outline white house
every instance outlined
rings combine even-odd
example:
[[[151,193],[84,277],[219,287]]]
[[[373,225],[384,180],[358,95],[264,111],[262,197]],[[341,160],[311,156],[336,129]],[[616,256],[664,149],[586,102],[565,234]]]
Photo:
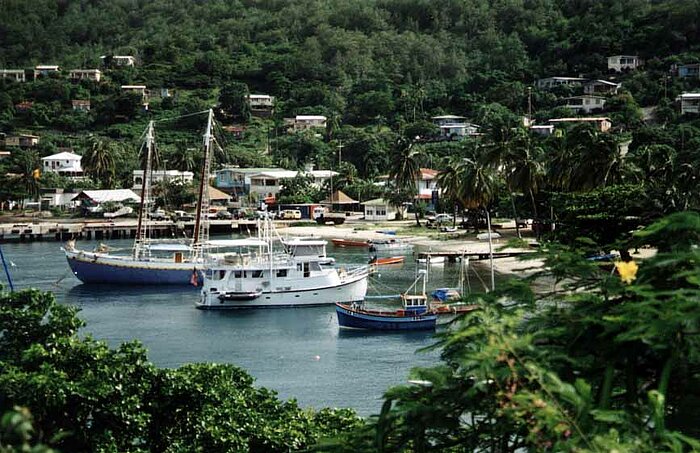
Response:
[[[72,109],[75,111],[90,111],[91,109],[91,101],[89,100],[73,100],[71,101]]]
[[[294,131],[301,131],[313,128],[326,128],[327,117],[320,115],[297,115],[294,120]]]
[[[530,125],[529,130],[539,135],[544,136],[548,136],[553,134],[554,129],[554,125],[536,125],[532,124],[534,125]]]
[[[443,115],[441,116],[436,116],[431,118],[434,124],[440,128],[440,135],[447,138],[469,136],[478,134],[479,126],[467,122],[465,117],[454,115]]]
[[[620,89],[621,84],[604,80],[597,79],[599,80],[592,80],[586,81],[583,85],[583,90],[584,94],[590,95],[611,94],[617,94],[619,87]]]
[[[124,66],[131,67],[135,66],[135,58],[132,56],[111,56],[111,64],[115,66]],[[107,60],[107,56],[101,56],[100,58],[103,64],[104,65]]]
[[[397,209],[389,204],[387,201],[382,198],[371,200],[364,203],[364,216],[365,220],[374,221],[380,221],[395,220],[397,213]]]
[[[586,79],[577,77],[548,77],[546,78],[538,79],[535,83],[536,87],[541,90],[549,90],[558,86],[581,86]]]
[[[42,158],[42,167],[44,172],[56,173],[62,176],[73,178],[79,178],[83,177],[83,170],[81,166],[81,156],[70,152],[63,152],[52,155]]]
[[[192,184],[194,175],[193,172],[188,171],[170,170],[158,170],[151,173],[151,184],[155,184],[163,181],[178,182],[184,184]],[[141,189],[143,182],[143,170],[134,170],[132,176],[133,180],[133,184],[132,188],[139,190]]]
[[[0,69],[0,78],[5,79],[11,79],[17,82],[26,82],[26,72],[22,69]]]
[[[122,91],[127,92],[140,94],[142,98],[142,104],[147,111],[149,106],[148,98],[148,94],[147,89],[145,85],[122,85],[121,88]]]
[[[101,77],[101,71],[98,69],[75,69],[69,71],[69,78],[74,81],[85,80],[92,80],[100,83]]]
[[[60,72],[60,67],[57,65],[37,65],[34,69],[34,78],[41,76],[47,76],[51,74]]]
[[[578,123],[590,123],[594,125],[599,131],[604,132],[608,131],[612,126],[610,119],[606,117],[575,117],[573,118],[562,118],[550,119],[549,123],[556,127],[561,124]]]
[[[680,108],[681,114],[693,113],[695,114],[700,113],[700,93],[682,93],[676,100],[680,102]]]
[[[626,70],[633,70],[643,65],[643,60],[635,55],[616,55],[608,57],[608,70],[619,72],[622,72]]]
[[[603,109],[606,102],[606,98],[598,96],[586,95],[577,96],[566,98],[565,97],[563,106],[568,108],[578,113],[589,113]]]
[[[248,101],[252,110],[269,110],[273,108],[275,99],[273,96],[260,94],[248,94]]]

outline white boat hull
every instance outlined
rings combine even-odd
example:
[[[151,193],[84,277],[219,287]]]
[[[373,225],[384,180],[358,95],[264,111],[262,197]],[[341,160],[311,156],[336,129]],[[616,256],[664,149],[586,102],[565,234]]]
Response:
[[[275,308],[332,305],[338,302],[344,302],[349,303],[364,300],[367,290],[367,273],[361,273],[338,285],[320,288],[303,288],[292,290],[275,290],[263,291],[258,297],[247,299],[236,299],[236,293],[228,293],[223,290],[214,292],[207,285],[202,289],[201,296],[197,303],[197,308],[204,309],[229,309],[252,308]]]

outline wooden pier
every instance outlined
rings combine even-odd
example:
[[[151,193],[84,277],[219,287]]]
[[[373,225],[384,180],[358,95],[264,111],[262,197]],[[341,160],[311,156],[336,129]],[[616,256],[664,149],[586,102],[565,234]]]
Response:
[[[455,262],[460,258],[465,257],[471,260],[487,260],[491,257],[489,252],[480,250],[481,251],[436,251],[420,252],[417,254],[418,258],[427,259],[433,257],[445,257],[448,262]],[[493,252],[493,257],[494,259],[515,257],[532,253],[534,252],[515,251],[510,252]]]
[[[0,224],[0,243],[7,242],[58,241],[79,240],[132,239],[136,237],[137,219],[123,219],[116,221],[110,221],[86,219],[82,221],[53,222],[45,220],[40,221],[20,222]],[[194,222],[182,222],[160,221],[151,223],[149,227],[149,236],[153,238],[175,238],[190,237],[194,228]],[[224,234],[236,232],[248,233],[256,228],[256,222],[245,220],[218,220],[211,220],[209,225],[211,233],[220,233]]]

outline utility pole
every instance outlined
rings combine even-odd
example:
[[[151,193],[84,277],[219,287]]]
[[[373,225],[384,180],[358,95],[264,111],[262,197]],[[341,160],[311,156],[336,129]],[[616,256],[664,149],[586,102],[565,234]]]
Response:
[[[532,88],[533,87],[529,86],[527,87],[528,93],[528,126],[530,126],[532,121]]]
[[[339,140],[339,142],[337,146],[338,150],[338,163],[339,169],[342,162],[342,150],[344,146],[342,143],[342,140]]]

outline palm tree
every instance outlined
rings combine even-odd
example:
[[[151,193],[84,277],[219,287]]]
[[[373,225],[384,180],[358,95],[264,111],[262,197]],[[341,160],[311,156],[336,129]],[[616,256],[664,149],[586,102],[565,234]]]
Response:
[[[504,172],[504,178],[510,192],[513,193],[518,192],[529,195],[532,206],[534,218],[538,218],[535,196],[545,181],[545,168],[543,160],[544,151],[542,147],[538,144],[533,143],[531,136],[525,132],[516,136],[515,140],[511,141],[508,147],[508,151],[505,157]],[[516,228],[517,226],[517,214],[516,212]]]
[[[419,162],[420,152],[417,148],[413,147],[413,143],[408,139],[401,137],[394,148],[391,157],[389,175],[389,179],[402,195],[409,198],[413,201],[418,192],[416,183],[420,178],[420,167]],[[417,226],[420,226],[417,209],[415,211]],[[399,201],[395,197],[394,200]]]
[[[170,156],[169,161],[173,169],[184,171],[194,171],[197,165],[197,161],[196,157],[197,151],[193,148],[189,147],[187,142],[182,141],[177,143],[175,152]]]
[[[497,188],[497,182],[496,175],[492,168],[477,159],[476,151],[472,150],[467,157],[460,158],[455,157],[450,160],[446,170],[438,175],[438,183],[447,194],[449,198],[464,209],[478,210],[482,209],[487,210],[490,203],[495,197]]]
[[[12,159],[14,161],[11,167],[13,173],[20,175],[18,180],[20,189],[26,197],[36,201],[40,188],[38,180],[40,176],[41,161],[37,152],[32,150],[24,150],[17,152],[13,152]]]
[[[90,135],[87,140],[86,147],[86,151],[83,156],[81,162],[84,171],[103,187],[109,188],[113,187],[116,167],[115,162],[120,150],[116,142],[94,135]]]

